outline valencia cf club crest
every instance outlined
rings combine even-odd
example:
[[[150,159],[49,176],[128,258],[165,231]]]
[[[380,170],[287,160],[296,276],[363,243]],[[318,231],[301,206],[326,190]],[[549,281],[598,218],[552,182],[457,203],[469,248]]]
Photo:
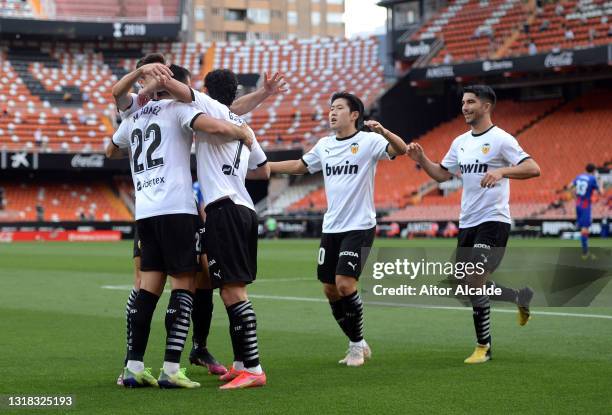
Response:
[[[351,149],[351,153],[356,155],[359,149],[359,144],[357,143],[352,143],[350,147]]]
[[[486,143],[481,146],[482,153],[486,155],[490,150],[491,147],[489,143]]]

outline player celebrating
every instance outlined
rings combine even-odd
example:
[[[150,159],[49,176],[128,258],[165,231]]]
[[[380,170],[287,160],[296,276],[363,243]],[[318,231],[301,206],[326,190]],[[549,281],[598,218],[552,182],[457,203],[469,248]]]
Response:
[[[191,291],[197,266],[195,248],[195,238],[197,222],[197,212],[193,197],[189,165],[193,131],[203,131],[223,137],[227,140],[246,140],[248,145],[252,137],[248,127],[240,128],[233,124],[205,116],[194,107],[174,101],[165,99],[150,102],[121,124],[107,150],[107,155],[112,156],[121,148],[130,148],[132,175],[136,192],[136,217],[141,246],[141,285],[130,314],[130,327],[132,331],[132,343],[128,351],[129,356],[122,381],[126,387],[136,387],[158,385],[165,388],[189,388],[200,387],[199,383],[191,381],[179,367],[180,357],[187,336],[193,300]],[[160,283],[167,273],[172,276],[172,291],[166,317],[166,350],[163,367],[157,381],[144,366],[143,359],[149,335],[151,319],[161,292]],[[177,80],[186,82],[187,71],[174,65],[170,69]]]
[[[324,293],[329,301],[333,316],[349,340],[349,349],[346,356],[338,362],[350,366],[361,366],[371,355],[371,349],[364,339],[363,307],[358,290],[357,282],[375,235],[376,217],[374,202],[374,178],[377,161],[385,159],[391,159],[406,152],[406,146],[403,140],[375,121],[363,121],[364,106],[359,98],[347,92],[339,92],[332,95],[329,116],[330,127],[334,134],[320,139],[314,147],[299,160],[269,163],[272,173],[301,174],[323,171],[324,182],[328,205],[323,224],[323,232],[318,257],[318,278],[323,284]],[[360,131],[364,124],[374,132]]]
[[[234,361],[228,373],[219,378],[227,383],[220,389],[235,389],[262,386],[268,382],[260,364],[257,335],[256,315],[248,298],[246,285],[251,283],[256,279],[257,261],[258,223],[253,203],[245,187],[245,178],[269,178],[266,155],[255,139],[250,150],[240,143],[220,141],[215,135],[199,132],[196,136],[196,148],[198,179],[203,185],[203,192],[206,214],[205,248],[213,286],[218,287],[229,318]],[[218,101],[203,93],[194,91],[195,105],[207,114],[241,124],[242,120],[228,110],[234,99],[237,88],[236,76],[229,71],[218,70],[208,74],[204,83],[208,90]]]
[[[440,182],[451,179],[454,174],[461,173],[463,185],[458,241],[458,261],[465,260],[475,261],[484,256],[488,272],[470,281],[470,285],[482,287],[500,262],[508,239],[511,221],[509,207],[509,179],[527,179],[541,175],[539,167],[520,146],[515,138],[492,123],[491,114],[496,102],[496,95],[489,86],[475,85],[463,89],[462,112],[471,130],[456,138],[441,163],[435,163],[428,159],[420,145],[412,142],[408,146],[409,156],[420,164],[430,177]],[[490,312],[490,298],[484,295],[470,297],[477,340],[477,346],[472,355],[466,359],[464,363],[480,363],[488,361],[491,357]],[[501,298],[519,304],[519,321],[523,326],[529,317],[528,303],[533,292],[528,288],[518,291],[496,285],[503,290]],[[469,248],[469,258],[465,258],[465,248]]]
[[[595,164],[589,163],[586,167],[586,172],[578,175],[571,184],[575,192],[576,200],[576,209],[577,225],[580,229],[581,236],[582,256],[586,260],[589,256],[588,240],[589,236],[589,228],[591,224],[591,209],[592,205],[591,201],[592,195],[594,191],[601,193],[596,179],[593,174],[595,170]]]

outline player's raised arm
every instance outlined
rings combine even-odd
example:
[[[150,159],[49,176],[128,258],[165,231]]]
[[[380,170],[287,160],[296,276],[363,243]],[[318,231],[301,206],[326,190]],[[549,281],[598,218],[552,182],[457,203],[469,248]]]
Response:
[[[172,77],[172,73],[167,66],[160,63],[149,63],[151,64],[146,64],[129,73],[119,80],[112,88],[112,93],[117,107],[120,111],[124,111],[130,107],[132,103],[129,93],[133,85],[141,78],[146,78],[151,77],[159,81],[163,79]]]
[[[398,155],[403,155],[407,153],[407,148],[405,143],[403,139],[390,131],[386,129],[379,122],[372,120],[370,120],[363,123],[370,128],[374,132],[379,134],[388,141],[389,144],[388,153],[390,157],[394,157]]]
[[[308,173],[307,167],[301,159],[296,160],[290,160],[278,162],[269,162],[268,164],[270,168],[271,173],[287,174],[300,175]]]
[[[422,167],[429,176],[438,182],[442,182],[452,179],[452,174],[448,170],[440,164],[432,162],[426,155],[420,144],[413,142],[407,145],[407,154]]]
[[[277,72],[270,78],[266,72],[264,75],[264,83],[262,87],[251,93],[243,96],[237,99],[231,104],[230,109],[232,112],[238,115],[245,115],[253,110],[269,97],[286,92],[288,90],[288,86],[284,79],[284,75],[278,72]]]

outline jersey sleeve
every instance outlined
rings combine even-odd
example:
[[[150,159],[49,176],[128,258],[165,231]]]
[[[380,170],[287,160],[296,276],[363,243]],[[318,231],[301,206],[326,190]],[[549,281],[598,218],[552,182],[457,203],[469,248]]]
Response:
[[[142,108],[142,106],[138,104],[138,95],[134,93],[129,93],[128,96],[129,96],[131,100],[131,104],[123,111],[119,110],[119,114],[122,120],[124,120],[134,113],[135,112]]]
[[[259,167],[264,166],[267,162],[267,157],[263,150],[256,139],[254,139],[248,161],[248,170],[254,170]]]
[[[384,137],[379,134],[373,133],[372,148],[371,154],[375,160],[387,160],[392,159],[388,152],[389,143]]]
[[[112,142],[116,147],[121,148],[128,148],[130,144],[129,131],[129,121],[123,121],[119,126],[117,130],[113,135]]]
[[[512,165],[517,165],[530,157],[522,148],[518,142],[514,137],[509,136],[502,144],[501,151],[502,157]]]
[[[319,140],[315,146],[309,151],[303,155],[301,159],[311,174],[322,170],[321,149],[322,144],[322,140]]]
[[[198,117],[204,113],[194,105],[190,104],[186,104],[176,101],[171,104],[172,106],[178,121],[182,128],[186,129],[193,130],[193,124]]]
[[[193,101],[198,108],[205,114],[209,115],[213,106],[215,105],[215,101],[211,97],[204,93],[191,89],[192,93]]]
[[[458,141],[456,138],[451,145],[451,146],[441,162],[440,161],[440,166],[451,173],[456,174],[459,170],[459,164],[457,150],[458,145]]]

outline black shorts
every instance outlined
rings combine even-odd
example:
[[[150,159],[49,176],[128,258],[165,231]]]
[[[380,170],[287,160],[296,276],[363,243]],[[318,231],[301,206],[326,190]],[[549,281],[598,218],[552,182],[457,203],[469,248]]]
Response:
[[[140,245],[140,241],[138,233],[137,225],[135,223],[134,228],[133,249],[133,258],[140,257],[141,255]]]
[[[159,271],[171,275],[186,272],[194,272],[198,270],[196,248],[197,216],[189,214],[172,214],[168,215],[161,215],[143,219],[136,221],[140,243],[141,259],[141,271]]]
[[[510,224],[503,222],[492,221],[488,222],[484,222],[476,226],[468,228],[460,228],[458,238],[456,262],[469,262],[473,263],[480,262],[484,263],[484,267],[487,271],[492,272],[499,266],[504,255],[511,227]]]
[[[198,262],[200,256],[205,253],[205,226],[204,222],[198,214],[196,228],[196,241],[195,239],[196,247],[196,254],[198,257]]]
[[[323,233],[318,254],[318,265],[317,272],[318,278],[322,283],[335,284],[335,275],[341,275],[350,276],[358,279],[361,273],[362,268],[366,261],[375,236],[375,227],[364,230],[356,230],[338,233]]]
[[[256,212],[244,206],[236,204],[228,198],[209,204],[206,208],[205,252],[207,256],[209,272],[213,287],[218,288],[225,284],[241,282],[247,284],[256,280],[257,263],[258,223]]]

